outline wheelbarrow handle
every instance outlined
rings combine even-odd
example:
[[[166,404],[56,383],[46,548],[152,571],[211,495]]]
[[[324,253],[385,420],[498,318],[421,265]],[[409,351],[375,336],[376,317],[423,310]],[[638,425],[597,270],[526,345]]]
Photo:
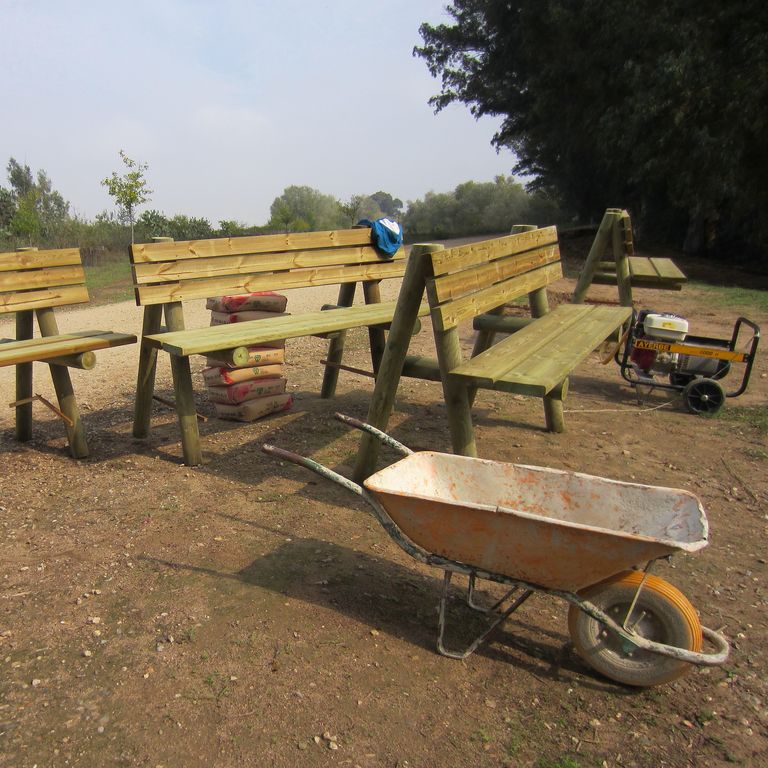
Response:
[[[333,416],[341,422],[372,435],[388,446],[405,456],[413,454],[413,451],[386,433],[367,423],[341,413],[337,412]]]
[[[367,499],[368,495],[363,487],[352,481],[340,474],[309,458],[275,446],[270,444],[263,444],[262,447],[263,452],[306,468],[325,478],[330,480],[360,496]]]

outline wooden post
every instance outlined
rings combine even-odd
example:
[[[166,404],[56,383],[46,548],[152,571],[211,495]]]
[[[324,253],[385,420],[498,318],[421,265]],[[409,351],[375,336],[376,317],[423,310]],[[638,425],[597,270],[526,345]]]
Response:
[[[16,365],[16,400],[27,400],[33,396],[33,362]],[[21,442],[28,442],[32,436],[32,402],[16,407],[15,422],[15,439]],[[33,336],[33,323],[34,317],[32,309],[16,312],[16,340],[30,340]]]
[[[449,376],[450,371],[461,365],[462,359],[458,329],[455,327],[445,331],[435,330],[435,340],[440,371],[452,442],[452,449],[455,454],[476,457],[477,451],[471,416],[471,408],[468,387]]]
[[[596,271],[603,256],[609,244],[612,240],[612,233],[615,221],[620,213],[620,209],[609,208],[604,215],[584,265],[578,279],[572,300],[576,304],[583,303]]]
[[[377,375],[385,347],[386,339],[384,328],[372,326],[368,328],[369,343],[373,372]],[[364,298],[366,304],[381,303],[380,285],[380,281],[364,281],[363,286]]]
[[[340,331],[336,336],[332,337],[329,343],[320,397],[329,399],[335,395],[339,372],[339,366],[342,362],[346,336],[346,331]],[[341,307],[347,307],[353,305],[356,283],[344,283],[340,286],[337,304]]]
[[[142,335],[139,348],[139,362],[137,378],[137,385],[134,411],[133,436],[140,439],[146,438],[149,434],[156,373],[158,350],[145,344],[144,337],[161,331],[163,308],[161,304],[145,306],[143,320]],[[152,243],[173,242],[173,237],[159,236],[152,236]]]
[[[188,466],[194,466],[202,463],[202,454],[199,435],[197,415],[194,399],[194,391],[192,382],[190,362],[188,356],[169,355],[174,386],[175,404],[181,432],[181,437],[184,461]],[[166,325],[169,332],[185,330],[182,302],[171,302],[164,305]]]
[[[484,329],[478,331],[474,344],[471,357],[475,357],[490,348],[494,342],[496,331],[493,329]],[[537,225],[516,224],[512,227],[510,233],[513,235],[538,229]],[[470,407],[473,405],[478,387],[467,387],[467,394],[469,399]],[[506,305],[501,305],[492,309],[486,314],[491,315],[501,316]]]
[[[426,276],[429,262],[428,255],[434,251],[443,250],[444,246],[436,244],[419,244],[412,247],[406,268],[390,330],[387,337],[366,420],[370,424],[385,431],[393,408],[405,359],[421,303],[424,296]],[[363,432],[353,476],[359,482],[370,475],[375,468],[380,442],[373,436]]]
[[[49,368],[58,400],[59,408],[62,412],[71,422],[71,426],[64,422],[71,453],[74,458],[86,458],[89,453],[84,429],[80,417],[68,367],[49,363]],[[42,336],[53,336],[58,335],[58,328],[55,316],[52,308],[44,308],[35,311]]]
[[[149,305],[144,308],[142,335],[140,346],[137,384],[134,413],[133,436],[137,438],[146,438],[149,433],[156,372],[158,349],[147,345],[144,341],[145,337],[160,331],[162,320],[162,304]]]
[[[81,352],[83,353],[72,354],[46,360],[48,364],[61,366],[83,370],[92,370],[96,364],[96,354],[92,351]]]
[[[634,250],[630,217],[627,211],[622,210],[618,212],[614,220],[612,238],[613,250],[615,263],[619,300],[622,306],[633,307],[633,302],[629,258],[634,256]]]

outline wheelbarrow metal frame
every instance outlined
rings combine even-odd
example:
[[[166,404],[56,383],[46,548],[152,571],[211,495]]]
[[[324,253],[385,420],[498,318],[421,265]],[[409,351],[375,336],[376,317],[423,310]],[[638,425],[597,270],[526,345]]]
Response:
[[[265,443],[261,449],[266,453],[304,467],[358,495],[368,504],[377,520],[395,543],[408,554],[420,563],[442,569],[444,576],[439,608],[439,623],[437,643],[438,653],[453,658],[464,659],[474,652],[495,628],[502,623],[530,597],[537,592],[557,597],[577,607],[616,634],[624,641],[640,649],[700,666],[716,666],[726,662],[730,652],[730,646],[726,638],[717,631],[701,626],[703,635],[716,648],[713,653],[696,652],[652,641],[619,624],[592,603],[573,592],[549,588],[498,573],[490,572],[428,552],[406,536],[375,497],[361,485],[328,468],[312,459]],[[466,575],[469,579],[467,602],[470,608],[494,616],[491,624],[463,651],[452,651],[445,648],[444,639],[446,622],[445,612],[451,580],[454,573]],[[506,595],[488,609],[474,603],[475,581],[479,578],[511,587]],[[375,427],[337,412],[336,418],[346,424],[370,433],[403,455],[411,455],[413,451]],[[520,590],[523,590],[507,609],[501,610],[500,606]],[[635,602],[643,587],[642,581],[636,593]]]

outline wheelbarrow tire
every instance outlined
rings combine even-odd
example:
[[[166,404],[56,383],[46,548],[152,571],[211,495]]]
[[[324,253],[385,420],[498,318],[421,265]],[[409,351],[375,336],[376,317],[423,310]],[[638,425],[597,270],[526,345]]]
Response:
[[[689,663],[633,647],[575,605],[571,605],[568,618],[570,635],[577,653],[596,671],[619,683],[639,687],[648,687],[670,682],[687,673],[692,668]],[[701,650],[703,639],[701,625],[695,609],[684,595],[675,587],[659,577],[648,575],[638,599],[630,622],[639,620],[634,630],[644,637],[671,646],[697,652]],[[579,596],[587,600],[622,625],[644,575],[638,571],[627,571],[580,592]]]

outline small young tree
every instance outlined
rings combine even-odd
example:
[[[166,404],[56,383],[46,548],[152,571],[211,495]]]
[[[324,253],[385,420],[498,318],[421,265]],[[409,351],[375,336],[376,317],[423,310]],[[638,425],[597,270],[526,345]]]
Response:
[[[126,173],[121,176],[115,171],[111,176],[102,180],[101,184],[107,187],[109,195],[113,197],[122,214],[129,222],[131,234],[131,243],[134,243],[134,228],[136,208],[149,200],[153,190],[148,188],[144,174],[148,167],[147,163],[139,163],[129,158],[121,149],[119,154],[127,169]]]

